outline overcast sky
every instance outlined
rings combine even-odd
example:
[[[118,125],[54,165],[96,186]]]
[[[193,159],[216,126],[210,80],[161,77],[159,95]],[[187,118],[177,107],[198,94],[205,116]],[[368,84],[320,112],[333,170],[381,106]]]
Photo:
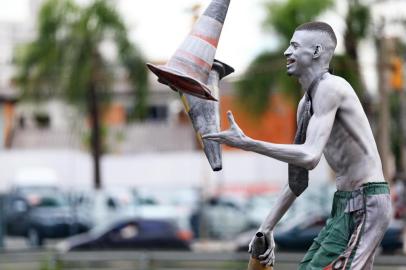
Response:
[[[119,8],[124,15],[132,31],[131,35],[138,43],[146,54],[147,57],[152,60],[166,60],[171,56],[189,32],[192,24],[192,18],[191,14],[188,10],[194,3],[202,3],[203,9],[211,2],[207,0],[158,0],[138,1],[120,0]],[[260,26],[264,16],[264,12],[261,6],[262,0],[232,0],[229,9],[218,48],[216,58],[232,65],[237,69],[242,68],[259,52],[266,48],[271,48],[276,46],[276,40],[264,35]]]
[[[117,6],[124,19],[125,23],[129,27],[131,39],[141,48],[148,61],[167,61],[189,32],[192,24],[192,16],[189,10],[192,5],[199,3],[205,8],[211,0],[110,0],[117,2]],[[235,68],[237,74],[242,73],[253,58],[263,50],[275,48],[278,44],[276,36],[269,31],[264,32],[261,25],[265,15],[263,4],[264,0],[231,0],[230,6],[218,48],[216,58],[229,64]],[[331,24],[337,35],[338,45],[336,52],[341,53],[343,49],[342,33],[345,29],[344,17],[346,12],[346,1],[336,1],[336,5],[332,10],[321,15],[318,19]],[[25,21],[29,15],[29,0],[4,1],[0,13],[0,21]],[[367,78],[366,82],[372,92],[376,92],[376,74],[374,70],[375,60],[372,41],[362,44],[361,54],[365,60],[364,71]],[[389,17],[388,13],[404,18],[406,13],[406,0],[390,0],[374,5],[372,12],[375,18],[383,16]],[[76,0],[80,2],[86,2],[91,0]],[[393,26],[391,30],[397,30]]]
[[[28,16],[29,12],[28,0],[15,0],[13,1],[8,1],[2,4],[2,6],[0,9],[0,20],[3,21],[22,21]]]
[[[189,32],[192,24],[192,16],[189,10],[194,3],[201,3],[204,10],[210,2],[210,0],[115,0],[118,8],[130,30],[131,39],[137,43],[149,61],[165,61],[171,56]],[[258,53],[266,49],[271,49],[277,47],[277,38],[269,32],[265,33],[261,27],[265,14],[262,4],[265,0],[232,0],[229,9],[217,52],[216,58],[225,62],[236,68],[237,72],[241,72]],[[29,0],[16,0],[5,2],[0,10],[0,21],[23,21],[29,16]],[[340,22],[330,14],[326,19],[341,31]],[[77,0],[84,2],[89,0]]]

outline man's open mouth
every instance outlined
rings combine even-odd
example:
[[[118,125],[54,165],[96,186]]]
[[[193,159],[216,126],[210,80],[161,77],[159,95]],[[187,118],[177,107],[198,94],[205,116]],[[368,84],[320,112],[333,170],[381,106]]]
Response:
[[[293,59],[287,59],[287,65],[289,65],[295,62],[295,60]]]

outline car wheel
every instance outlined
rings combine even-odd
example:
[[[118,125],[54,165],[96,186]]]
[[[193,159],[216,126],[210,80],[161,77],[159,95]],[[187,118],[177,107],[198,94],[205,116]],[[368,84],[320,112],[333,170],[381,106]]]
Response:
[[[28,243],[31,247],[39,247],[43,245],[43,240],[40,234],[37,229],[33,228],[30,228],[28,231],[27,237]]]

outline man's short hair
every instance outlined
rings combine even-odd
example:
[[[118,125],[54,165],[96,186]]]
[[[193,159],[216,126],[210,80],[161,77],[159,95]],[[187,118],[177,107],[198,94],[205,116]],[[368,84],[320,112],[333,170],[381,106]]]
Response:
[[[337,39],[335,34],[332,28],[329,24],[322,22],[314,21],[316,22],[311,22],[305,23],[299,26],[294,30],[297,31],[303,30],[312,31],[319,31],[327,34],[331,39],[334,45],[335,48],[337,44]]]

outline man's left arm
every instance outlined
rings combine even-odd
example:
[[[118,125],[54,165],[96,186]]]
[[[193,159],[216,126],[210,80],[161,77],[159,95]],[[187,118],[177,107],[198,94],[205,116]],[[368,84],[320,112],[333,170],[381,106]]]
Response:
[[[256,140],[246,136],[236,123],[231,112],[227,112],[230,125],[230,129],[218,133],[205,135],[203,138],[212,140],[245,150],[254,152],[274,158],[281,161],[303,167],[309,170],[313,169],[318,163],[320,159],[331,132],[334,122],[336,113],[341,101],[341,96],[331,87],[329,87],[329,83],[323,84],[321,82],[313,99],[313,115],[310,120],[307,130],[306,136],[306,140],[304,144],[278,144]]]

